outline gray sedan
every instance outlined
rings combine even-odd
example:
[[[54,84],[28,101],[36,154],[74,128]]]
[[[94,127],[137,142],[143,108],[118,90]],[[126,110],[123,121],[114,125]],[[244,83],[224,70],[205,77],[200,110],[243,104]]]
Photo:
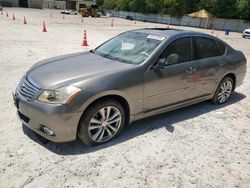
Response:
[[[106,142],[119,135],[125,126],[137,120],[204,101],[209,100],[215,104],[222,104],[226,102],[236,87],[242,84],[246,73],[246,59],[243,53],[234,49],[222,41],[212,36],[196,32],[162,29],[140,29],[123,33],[111,39],[90,52],[77,53],[48,59],[35,64],[23,77],[19,84],[13,97],[18,112],[18,116],[24,125],[43,137],[54,142],[63,142],[75,140],[78,135],[85,144],[91,146]]]

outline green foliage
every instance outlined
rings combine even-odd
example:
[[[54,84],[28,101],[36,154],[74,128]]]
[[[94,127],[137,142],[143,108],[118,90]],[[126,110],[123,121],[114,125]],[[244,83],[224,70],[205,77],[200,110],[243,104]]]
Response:
[[[130,0],[129,7],[131,11],[136,12],[146,13],[145,4],[145,0]]]
[[[146,12],[151,13],[155,13],[155,14],[159,13],[161,9],[160,10],[160,6],[161,8],[163,3],[162,0],[145,0],[145,5],[146,5],[145,9],[146,7]]]
[[[182,16],[189,13],[203,9],[207,10],[213,14],[218,17],[225,18],[238,18],[243,19],[250,20],[250,0],[96,0],[99,6],[103,5],[103,7],[107,9],[111,9],[127,11],[139,12],[143,13],[166,14],[173,16]]]
[[[239,18],[243,19],[250,20],[250,0],[237,0],[237,7]]]
[[[116,0],[116,6],[118,10],[129,11],[130,11],[130,9],[129,4],[130,0]]]
[[[102,6],[104,2],[104,0],[96,0],[96,2],[98,6],[98,7],[102,7]]]
[[[217,3],[217,4],[214,8],[216,16],[226,18],[237,18],[237,11],[236,0],[222,0],[224,1],[218,0]]]
[[[116,0],[104,0],[103,5],[104,8],[109,9],[115,9],[117,5],[117,4]]]

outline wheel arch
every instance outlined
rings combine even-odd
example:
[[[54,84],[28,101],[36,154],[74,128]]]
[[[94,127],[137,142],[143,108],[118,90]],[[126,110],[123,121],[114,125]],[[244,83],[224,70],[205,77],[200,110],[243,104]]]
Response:
[[[213,97],[214,96],[217,89],[220,84],[224,78],[229,77],[233,79],[234,82],[233,89],[234,92],[236,85],[236,75],[234,73],[230,72],[230,73],[225,74],[218,82],[216,86],[213,91],[212,95],[210,96]]]
[[[232,79],[233,79],[234,83],[233,88],[233,92],[235,90],[236,82],[236,75],[233,73],[229,73],[225,75],[221,80],[221,82],[224,78],[229,77]]]
[[[89,100],[87,104],[82,112],[82,114],[78,122],[77,128],[77,132],[78,131],[80,123],[82,118],[85,114],[92,106],[101,101],[107,100],[111,99],[116,101],[120,103],[124,109],[126,118],[125,119],[125,125],[128,125],[130,121],[130,114],[132,109],[131,107],[131,103],[130,105],[128,101],[124,96],[117,94],[107,94],[105,95],[96,97],[98,96],[96,96]]]

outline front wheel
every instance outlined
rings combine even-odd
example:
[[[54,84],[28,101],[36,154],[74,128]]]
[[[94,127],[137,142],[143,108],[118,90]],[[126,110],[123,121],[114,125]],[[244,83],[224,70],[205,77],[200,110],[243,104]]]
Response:
[[[222,104],[226,103],[229,98],[231,95],[233,91],[234,84],[235,84],[232,78],[230,77],[225,77],[221,82],[218,87],[215,93],[213,98],[212,98],[211,102],[215,104]]]
[[[90,107],[87,111],[83,116],[80,122],[78,133],[79,138],[87,145],[90,146],[98,145],[109,141],[115,137],[121,132],[124,127],[125,123],[125,112],[121,104],[118,102],[114,100],[106,100],[99,103],[97,103]]]

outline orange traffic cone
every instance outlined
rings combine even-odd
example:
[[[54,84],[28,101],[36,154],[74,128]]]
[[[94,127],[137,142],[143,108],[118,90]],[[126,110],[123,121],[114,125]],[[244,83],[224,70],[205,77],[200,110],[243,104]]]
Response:
[[[8,12],[6,12],[6,17],[10,17],[8,15]]]
[[[26,17],[24,15],[24,19],[23,24],[27,24]]]
[[[17,20],[15,18],[14,12],[13,15],[13,20]]]
[[[112,28],[114,25],[114,18],[112,18],[111,25]]]
[[[43,21],[43,28],[42,32],[47,32],[46,25],[45,26],[45,21]]]
[[[86,30],[84,30],[83,40],[82,45],[83,46],[89,46],[87,42],[87,37]]]

